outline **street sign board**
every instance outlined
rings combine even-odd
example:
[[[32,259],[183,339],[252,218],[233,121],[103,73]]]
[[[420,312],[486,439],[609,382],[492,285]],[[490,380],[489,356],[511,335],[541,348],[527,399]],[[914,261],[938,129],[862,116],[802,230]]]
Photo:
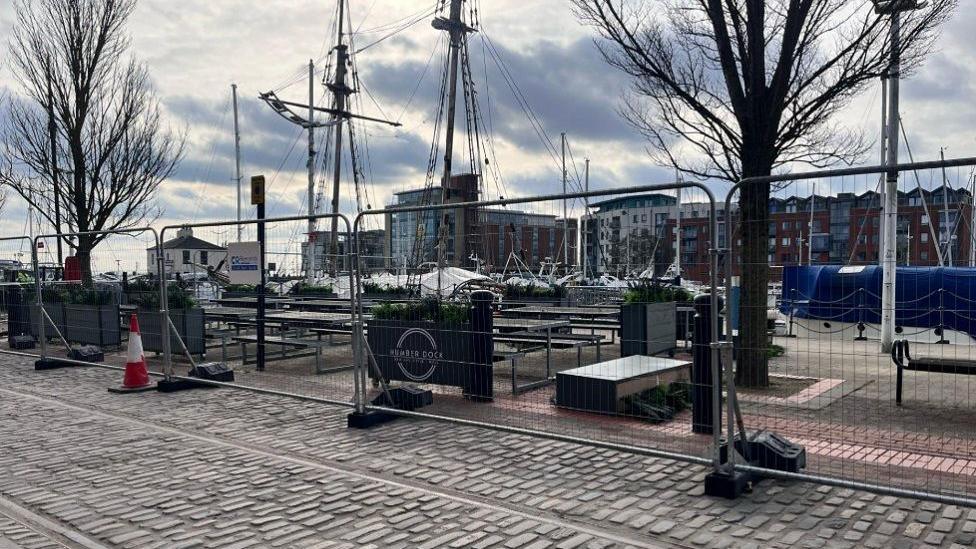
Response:
[[[251,176],[251,204],[254,205],[265,204],[265,177],[262,175]]]
[[[260,257],[260,244],[257,242],[233,242],[228,244],[229,278],[231,284],[246,284],[255,285],[261,283]]]

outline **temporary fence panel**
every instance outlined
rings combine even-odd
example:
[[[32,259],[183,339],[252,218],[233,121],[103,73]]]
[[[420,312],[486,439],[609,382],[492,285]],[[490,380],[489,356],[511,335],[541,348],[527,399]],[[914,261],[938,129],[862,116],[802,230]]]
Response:
[[[150,251],[159,246],[157,234],[153,228],[139,227],[125,230],[48,234],[33,237],[33,285],[25,288],[32,302],[29,313],[30,333],[38,342],[40,356],[86,361],[91,360],[118,367],[125,366],[131,314],[140,315],[140,300],[131,298],[141,287],[158,302],[159,284],[147,276]],[[157,358],[148,356],[150,369],[160,366]],[[58,262],[59,239],[63,263]],[[92,248],[86,255],[84,248]]]
[[[165,250],[164,272],[171,339],[168,375],[185,376],[195,364],[221,362],[234,371],[234,385],[307,397],[350,405],[355,393],[354,356],[352,334],[353,305],[349,253],[349,224],[347,218],[338,215],[340,232],[334,244],[327,231],[308,234],[308,217],[295,216],[264,219],[264,261],[265,275],[264,310],[259,310],[260,264],[257,220],[205,222],[165,227],[161,233]],[[313,217],[320,226],[330,225],[331,214]],[[237,241],[239,224],[243,233],[242,241]],[[263,343],[258,335],[263,326]]]
[[[696,184],[675,184],[496,201],[462,202],[428,206],[407,205],[362,213],[356,220],[358,321],[364,340],[359,400],[372,410],[391,410],[498,429],[623,448],[706,463],[716,458],[713,416],[704,413],[716,407],[719,387],[711,382],[718,309],[711,309],[716,261],[714,202],[707,188]],[[687,290],[675,290],[661,279],[672,276],[679,240],[674,222],[677,207],[674,190],[684,187],[686,200],[697,200],[701,217],[693,228],[696,255],[684,265]],[[604,198],[599,213],[584,218],[591,281],[581,279],[580,224],[583,197]],[[699,293],[701,338],[695,350],[678,342],[688,332],[687,322],[679,322],[678,308],[689,309]],[[425,396],[390,388],[412,387],[431,392],[432,402],[424,406]],[[385,243],[374,243],[372,229],[385,227]],[[384,254],[372,254],[369,250],[382,245]],[[693,367],[692,354],[699,358],[700,371]],[[564,201],[571,218],[564,222]]]
[[[772,282],[763,291],[762,314],[768,318],[759,349],[736,340],[736,392],[748,432],[772,431],[806,447],[806,475],[826,482],[867,484],[876,489],[940,499],[970,496],[976,483],[976,379],[967,374],[976,374],[976,297],[972,187],[975,159],[962,159],[882,168],[844,169],[746,180],[735,187],[727,199],[731,252],[724,263],[728,292],[738,311],[729,317],[732,332],[738,334],[750,310],[743,296],[752,275],[768,266]],[[881,337],[885,217],[882,213],[885,176],[898,172],[894,322],[894,339],[909,341],[911,358],[901,356],[902,368],[887,349],[882,350]],[[771,184],[767,220],[743,215],[738,199],[744,187]],[[745,260],[742,240],[745,234],[759,234],[768,232],[760,261]],[[761,356],[768,357],[768,376],[763,373]]]

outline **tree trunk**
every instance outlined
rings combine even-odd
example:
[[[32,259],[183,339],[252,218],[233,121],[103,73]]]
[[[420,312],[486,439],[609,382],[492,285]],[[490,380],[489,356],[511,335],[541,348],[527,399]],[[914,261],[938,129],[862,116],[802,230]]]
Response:
[[[769,184],[747,184],[740,189],[740,205],[742,232],[742,248],[740,273],[749,275],[740,277],[739,324],[739,357],[735,379],[737,385],[744,387],[764,387],[769,385],[767,347],[767,302],[769,271],[768,216]],[[750,168],[743,158],[743,177],[768,176],[772,169],[754,165]]]
[[[82,283],[84,287],[89,288],[93,287],[92,265],[91,254],[93,246],[89,237],[79,237],[76,253],[81,273]]]

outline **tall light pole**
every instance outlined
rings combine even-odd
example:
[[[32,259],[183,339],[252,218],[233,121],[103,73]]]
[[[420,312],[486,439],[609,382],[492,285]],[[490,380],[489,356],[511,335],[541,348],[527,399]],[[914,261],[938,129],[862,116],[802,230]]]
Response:
[[[886,173],[884,204],[884,223],[881,334],[881,351],[888,354],[891,350],[896,322],[895,314],[897,199],[897,189],[899,174],[898,170],[891,170]],[[890,15],[890,64],[887,76],[888,83],[887,150],[886,166],[897,166],[899,143],[898,138],[900,59],[900,12],[921,8],[917,0],[873,0],[876,12],[880,15]]]

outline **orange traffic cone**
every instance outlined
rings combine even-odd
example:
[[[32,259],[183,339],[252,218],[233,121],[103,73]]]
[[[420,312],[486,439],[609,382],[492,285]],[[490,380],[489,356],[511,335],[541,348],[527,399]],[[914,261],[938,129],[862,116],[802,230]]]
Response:
[[[153,388],[149,377],[143,350],[137,315],[133,313],[130,318],[130,328],[127,352],[127,359],[121,388],[108,389],[112,392],[131,392],[149,390]]]

